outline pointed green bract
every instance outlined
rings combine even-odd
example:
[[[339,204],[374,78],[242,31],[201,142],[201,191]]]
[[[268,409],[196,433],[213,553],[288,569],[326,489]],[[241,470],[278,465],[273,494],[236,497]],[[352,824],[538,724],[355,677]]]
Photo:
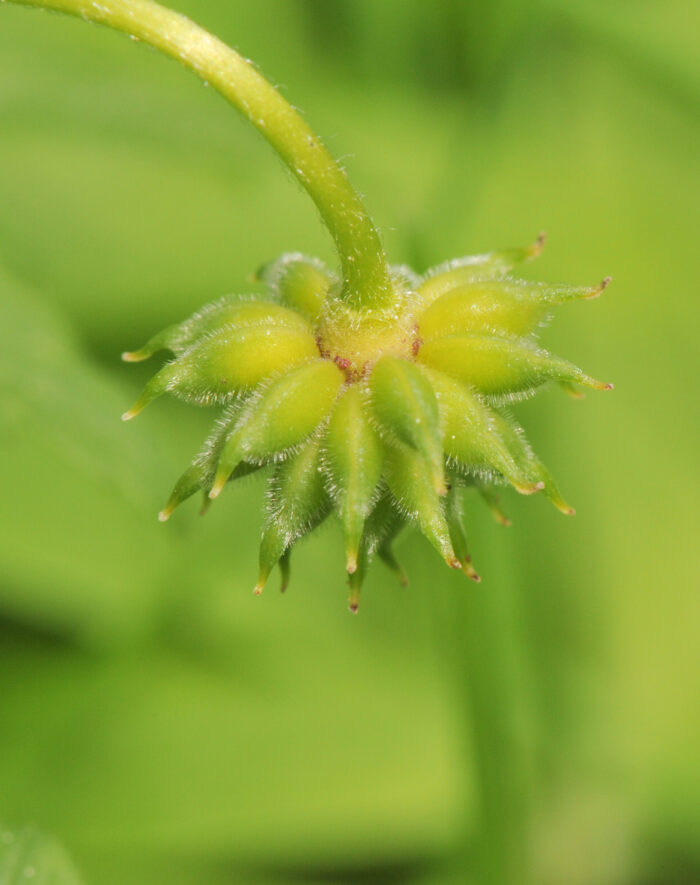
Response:
[[[563,381],[575,383],[601,390],[610,389],[612,385],[601,382],[584,373],[573,364],[537,348],[529,342],[482,335],[452,335],[423,343],[418,356],[420,361],[447,374],[487,395],[505,397],[526,393],[549,381]]]
[[[182,354],[198,341],[227,327],[230,331],[241,330],[258,325],[310,331],[307,321],[294,311],[275,303],[253,300],[253,296],[226,296],[206,306],[181,323],[170,326],[154,336],[139,350],[122,354],[122,358],[128,362],[136,362],[144,360],[161,350],[169,350],[178,355]]]
[[[202,515],[206,512],[211,501],[208,496],[215,474],[215,463],[201,463],[196,461],[180,476],[165,506],[158,514],[159,521],[166,522],[178,506],[200,490],[204,492],[204,499],[201,511]],[[245,462],[241,462],[231,474],[228,481],[234,481],[259,470],[262,465]]]
[[[278,379],[269,385],[237,414],[231,431],[224,445],[210,497],[218,496],[235,467],[243,460],[257,461],[281,456],[308,439],[329,413],[344,381],[343,373],[331,362],[319,359]]]
[[[480,582],[481,578],[473,567],[469,553],[467,539],[463,524],[462,508],[460,495],[461,491],[457,482],[452,482],[445,503],[445,513],[453,548],[457,558],[465,575],[475,582]]]
[[[382,473],[383,449],[379,438],[368,418],[360,389],[356,385],[348,388],[338,400],[330,419],[325,441],[327,469],[331,489],[345,533],[346,561],[347,571],[351,573],[356,570],[358,553],[366,519],[371,509],[376,490]]]
[[[453,550],[442,501],[430,479],[430,465],[419,452],[400,442],[387,444],[385,454],[386,477],[389,488],[398,505],[407,517],[417,522],[423,534],[438,551],[450,567],[460,569],[461,565]]]
[[[453,334],[480,333],[521,337],[533,333],[547,316],[550,307],[572,300],[591,298],[600,293],[607,283],[594,287],[580,287],[528,282],[508,279],[476,282],[456,287],[433,302],[418,318],[419,336],[424,340]]]
[[[481,401],[473,391],[448,376],[431,370],[429,377],[437,395],[444,432],[444,450],[448,458],[476,474],[494,471],[503,475],[521,493],[530,494],[538,490],[537,479],[533,479],[528,471],[524,469],[517,456],[519,450],[512,451],[512,435],[505,426],[506,419]]]
[[[310,331],[260,325],[242,329],[223,329],[196,343],[183,354],[164,366],[148,384],[135,405],[124,416],[125,420],[133,417],[155,399],[167,392],[185,400],[205,405],[215,402],[223,402],[236,394],[250,390],[266,380],[317,358],[318,352],[314,338]]]
[[[375,366],[369,381],[370,399],[374,415],[381,429],[392,437],[414,448],[424,456],[429,465],[432,482],[438,494],[445,494],[442,441],[439,423],[439,412],[434,390],[422,371],[416,364],[393,357],[383,357]]]
[[[503,510],[500,504],[500,498],[492,487],[486,483],[477,480],[474,481],[474,485],[490,511],[495,521],[501,526],[508,527],[512,525],[511,521]]]
[[[406,524],[406,520],[389,493],[385,491],[381,496],[372,511],[366,523],[363,541],[370,555],[376,554],[397,578],[401,586],[407,586],[408,580],[404,569],[397,561],[393,551],[393,543],[397,535]]]
[[[501,422],[499,426],[501,436],[516,460],[519,466],[529,478],[531,482],[540,484],[543,489],[543,493],[559,511],[566,515],[574,515],[575,511],[563,498],[553,478],[547,469],[537,457],[527,441],[523,430],[516,422],[501,410],[494,409],[495,413],[499,415]]]
[[[452,260],[429,270],[416,290],[426,306],[448,292],[457,287],[480,280],[497,279],[506,275],[518,264],[533,259],[541,253],[545,240],[545,234],[540,234],[536,241],[528,247],[501,250]]]
[[[331,505],[325,486],[321,463],[321,444],[318,436],[311,440],[297,453],[285,462],[277,466],[269,482],[265,522],[259,556],[260,567],[255,592],[261,593],[272,570],[294,542],[317,526],[329,513]],[[283,585],[288,565],[286,561],[283,565]]]
[[[287,305],[310,321],[315,322],[320,316],[332,285],[337,282],[335,276],[317,259],[308,257],[298,253],[288,253],[260,269],[257,276]]]

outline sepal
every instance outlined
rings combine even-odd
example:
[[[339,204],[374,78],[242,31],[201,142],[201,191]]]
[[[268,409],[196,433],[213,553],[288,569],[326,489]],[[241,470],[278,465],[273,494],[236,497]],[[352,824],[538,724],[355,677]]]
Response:
[[[455,259],[428,270],[417,289],[418,294],[424,304],[428,305],[446,293],[460,286],[480,280],[498,279],[509,274],[514,267],[521,263],[538,257],[544,246],[546,236],[542,232],[534,242],[526,247],[508,249]]]
[[[140,350],[122,353],[122,360],[129,362],[139,362],[147,359],[160,350],[169,350],[178,355],[183,354],[197,341],[225,327],[233,329],[242,329],[257,325],[278,326],[308,330],[308,325],[305,320],[293,311],[274,303],[258,300],[249,295],[229,295],[207,305],[182,322],[168,327],[155,335]]]
[[[571,363],[547,352],[522,339],[515,340],[493,336],[461,334],[449,336],[425,342],[419,351],[418,359],[429,366],[441,371],[489,396],[511,398],[525,394],[550,381],[574,383],[600,390],[612,389],[612,384],[601,382],[588,375]]]
[[[372,508],[382,471],[383,451],[380,439],[367,417],[365,405],[358,385],[347,387],[337,402],[331,416],[325,437],[325,458],[330,490],[336,504],[345,535],[346,568],[349,573],[355,572],[365,522]]]
[[[585,287],[547,284],[510,279],[476,282],[456,287],[433,302],[418,318],[419,335],[423,341],[455,334],[479,333],[520,337],[527,336],[536,330],[544,321],[550,308],[572,300],[593,298],[600,294],[607,286],[611,279],[607,278],[595,287]]]
[[[287,253],[259,269],[256,278],[265,283],[282,302],[312,322],[316,322],[320,316],[331,288],[338,280],[320,260],[297,253]]]
[[[318,354],[314,338],[309,330],[261,325],[242,329],[225,327],[196,342],[183,354],[167,364],[149,381],[136,403],[122,416],[123,420],[129,420],[137,415],[151,402],[167,392],[187,401],[203,405],[227,401],[235,395],[252,390],[267,379],[313,360]]]
[[[331,362],[319,359],[275,380],[232,414],[230,433],[224,443],[214,482],[209,496],[214,499],[222,490],[232,472],[241,461],[264,461],[282,457],[309,438],[328,415],[344,381],[343,373]]]
[[[385,470],[387,482],[392,495],[404,516],[416,522],[427,539],[441,555],[447,564],[453,568],[461,568],[461,564],[455,555],[443,507],[443,498],[439,496],[430,477],[430,466],[426,460],[419,452],[400,442],[385,445]]]
[[[411,447],[424,456],[429,466],[431,481],[437,493],[441,495],[446,494],[444,475],[443,452],[438,405],[435,393],[429,381],[419,366],[406,360],[385,356],[375,366],[369,380],[368,386],[373,413],[382,433]]]
[[[330,513],[331,503],[325,488],[321,462],[321,446],[318,436],[311,440],[295,455],[276,467],[269,481],[265,521],[260,548],[258,580],[255,587],[255,594],[261,593],[273,568],[281,562],[283,590],[287,588],[289,561],[285,556],[297,540],[314,529]]]

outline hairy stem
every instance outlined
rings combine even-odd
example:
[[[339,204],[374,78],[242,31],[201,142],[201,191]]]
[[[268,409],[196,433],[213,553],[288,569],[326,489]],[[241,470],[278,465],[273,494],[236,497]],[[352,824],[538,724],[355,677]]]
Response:
[[[128,34],[180,61],[213,86],[262,133],[314,201],[335,242],[340,258],[344,280],[343,297],[356,309],[381,306],[390,303],[391,288],[385,256],[376,230],[360,198],[350,184],[345,172],[332,157],[300,115],[250,63],[221,41],[185,17],[150,0],[10,0],[15,3],[65,12]]]

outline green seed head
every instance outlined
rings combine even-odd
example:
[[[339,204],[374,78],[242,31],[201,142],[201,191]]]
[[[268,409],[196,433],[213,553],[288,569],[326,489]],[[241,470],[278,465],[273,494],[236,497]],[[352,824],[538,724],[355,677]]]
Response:
[[[341,296],[339,279],[320,262],[295,253],[264,266],[256,276],[269,290],[264,298],[229,297],[209,305],[179,325],[169,327],[124,359],[139,361],[164,348],[174,357],[155,375],[125,419],[132,417],[165,391],[200,404],[224,403],[224,412],[203,449],[177,483],[160,519],[166,520],[180,503],[201,490],[207,505],[232,480],[271,464],[256,592],[260,594],[276,564],[280,566],[284,590],[289,580],[289,555],[293,545],[335,511],[343,528],[351,610],[356,611],[367,566],[376,554],[405,584],[406,578],[392,551],[392,540],[407,522],[415,524],[448,565],[479,581],[471,562],[461,518],[461,494],[467,487],[478,489],[498,522],[508,526],[494,489],[508,483],[523,495],[541,491],[564,513],[573,513],[504,406],[554,380],[574,394],[580,385],[601,389],[612,388],[537,346],[535,333],[555,305],[599,295],[610,280],[589,288],[526,282],[508,276],[516,263],[539,255],[543,237],[531,247],[469,257],[432,269],[421,278],[405,267],[392,270],[393,303],[363,310],[352,307]]]

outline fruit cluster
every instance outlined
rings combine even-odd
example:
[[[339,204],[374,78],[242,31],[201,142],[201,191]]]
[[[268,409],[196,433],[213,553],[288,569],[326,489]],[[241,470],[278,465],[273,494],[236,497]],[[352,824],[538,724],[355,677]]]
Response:
[[[500,522],[507,524],[493,487],[508,482],[522,495],[542,491],[563,513],[573,513],[506,408],[510,401],[529,395],[547,382],[556,382],[576,396],[577,384],[603,390],[612,388],[537,346],[535,335],[553,307],[571,300],[597,297],[610,280],[590,288],[522,281],[509,276],[515,266],[541,252],[542,236],[532,246],[458,259],[418,276],[405,266],[390,269],[394,297],[388,306],[354,309],[340,295],[341,281],[319,261],[295,253],[283,256],[258,272],[267,292],[266,296],[227,296],[155,336],[140,350],[123,354],[126,361],[141,361],[164,349],[175,356],[156,373],[124,420],[134,417],[152,400],[167,392],[200,405],[223,404],[224,410],[202,450],[177,483],[159,518],[166,521],[179,504],[200,490],[207,506],[229,482],[270,464],[256,593],[261,592],[274,566],[281,565],[283,588],[287,587],[291,547],[335,510],[343,526],[351,610],[355,611],[369,560],[376,554],[405,582],[405,577],[392,552],[392,540],[405,523],[414,522],[447,563],[479,581],[470,559],[460,514],[460,493],[470,485],[481,493]]]

